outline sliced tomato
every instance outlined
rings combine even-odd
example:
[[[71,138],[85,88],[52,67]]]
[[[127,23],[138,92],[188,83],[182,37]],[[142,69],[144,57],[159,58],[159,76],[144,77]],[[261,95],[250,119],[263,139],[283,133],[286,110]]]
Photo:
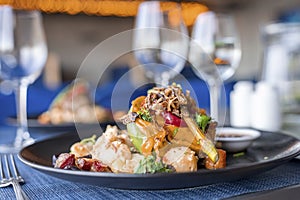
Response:
[[[186,127],[187,125],[184,120],[183,120],[179,117],[175,115],[170,112],[163,112],[162,115],[163,116],[165,120],[165,124],[169,125],[173,125],[179,127]]]

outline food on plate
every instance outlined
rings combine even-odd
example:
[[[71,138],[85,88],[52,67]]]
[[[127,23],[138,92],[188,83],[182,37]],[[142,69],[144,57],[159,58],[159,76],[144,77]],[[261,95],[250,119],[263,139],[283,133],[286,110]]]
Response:
[[[221,149],[216,149],[215,144],[215,136],[217,123],[210,117],[206,114],[205,110],[198,108],[195,101],[190,95],[189,90],[184,93],[180,85],[174,84],[167,87],[154,87],[147,92],[147,96],[141,96],[132,101],[130,110],[126,115],[122,116],[121,120],[126,126],[126,130],[121,130],[114,126],[107,126],[106,131],[99,137],[93,136],[76,143],[71,146],[70,153],[63,153],[59,155],[55,163],[55,167],[63,169],[69,169],[76,168],[81,170],[96,171],[93,163],[97,161],[102,171],[117,173],[146,173],[169,172],[189,172],[196,171],[200,168],[215,169],[226,167],[226,152]],[[87,168],[85,163],[89,163]]]
[[[96,105],[91,101],[88,83],[82,80],[77,80],[70,84],[58,94],[51,104],[48,110],[42,113],[38,118],[38,122],[42,124],[53,124],[74,123],[74,121],[78,123],[91,123],[109,121],[111,118],[111,113],[106,109],[100,106]]]

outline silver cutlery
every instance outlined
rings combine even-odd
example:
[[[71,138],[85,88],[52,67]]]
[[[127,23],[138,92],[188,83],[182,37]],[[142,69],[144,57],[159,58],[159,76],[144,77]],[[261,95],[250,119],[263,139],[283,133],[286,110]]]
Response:
[[[24,183],[25,182],[23,178],[21,177],[16,165],[15,162],[13,154],[0,154],[0,187],[6,187],[12,184],[16,197],[17,200],[29,200],[28,196],[25,193],[22,189],[20,183]]]

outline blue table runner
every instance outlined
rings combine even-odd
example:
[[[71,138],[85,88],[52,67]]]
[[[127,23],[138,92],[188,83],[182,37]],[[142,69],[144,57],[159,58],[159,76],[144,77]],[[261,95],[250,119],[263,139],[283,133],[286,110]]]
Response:
[[[258,174],[255,176],[247,177],[237,181],[227,182],[192,188],[171,190],[151,190],[147,191],[137,190],[125,190],[105,188],[102,187],[71,182],[53,177],[40,172],[22,163],[17,158],[17,165],[21,174],[26,182],[22,187],[32,200],[38,200],[43,199],[47,200],[64,199],[76,199],[80,200],[85,199],[167,199],[221,199],[235,196],[245,194],[268,190],[272,190],[293,185],[300,184],[300,160],[294,159],[269,171]],[[0,143],[4,143],[12,140],[14,137],[15,128],[11,127],[0,126]],[[32,129],[31,132],[32,137],[40,140],[55,136],[62,133],[56,132],[51,132],[41,129]],[[15,199],[12,186],[7,188],[0,188],[0,199]]]
[[[75,200],[90,199],[206,199],[221,199],[249,193],[276,189],[297,184],[300,184],[300,160],[294,160],[267,172],[251,177],[242,179],[237,181],[221,183],[205,186],[185,189],[169,190],[151,190],[147,191],[135,190],[124,190],[107,188],[71,182],[52,177],[30,168],[19,161],[17,164],[19,167],[20,172],[26,181],[26,183],[22,186],[27,195],[33,200],[38,200],[42,199],[46,200],[65,199]],[[12,187],[0,188],[0,195],[1,199],[15,199]]]

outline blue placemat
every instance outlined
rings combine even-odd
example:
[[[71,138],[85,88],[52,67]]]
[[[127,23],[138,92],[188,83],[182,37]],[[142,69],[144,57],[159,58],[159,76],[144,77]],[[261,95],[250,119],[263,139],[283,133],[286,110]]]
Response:
[[[228,182],[193,188],[173,190],[155,190],[153,191],[125,190],[105,188],[66,181],[46,175],[28,167],[19,161],[17,164],[20,168],[20,172],[26,181],[23,188],[27,195],[33,200],[47,199],[51,200],[60,199],[76,199],[80,200],[85,199],[162,199],[221,199],[249,193],[276,189],[297,184],[300,184],[300,160],[294,160],[267,172],[251,177],[232,182]],[[0,195],[1,199],[15,199],[12,187],[0,188]]]

